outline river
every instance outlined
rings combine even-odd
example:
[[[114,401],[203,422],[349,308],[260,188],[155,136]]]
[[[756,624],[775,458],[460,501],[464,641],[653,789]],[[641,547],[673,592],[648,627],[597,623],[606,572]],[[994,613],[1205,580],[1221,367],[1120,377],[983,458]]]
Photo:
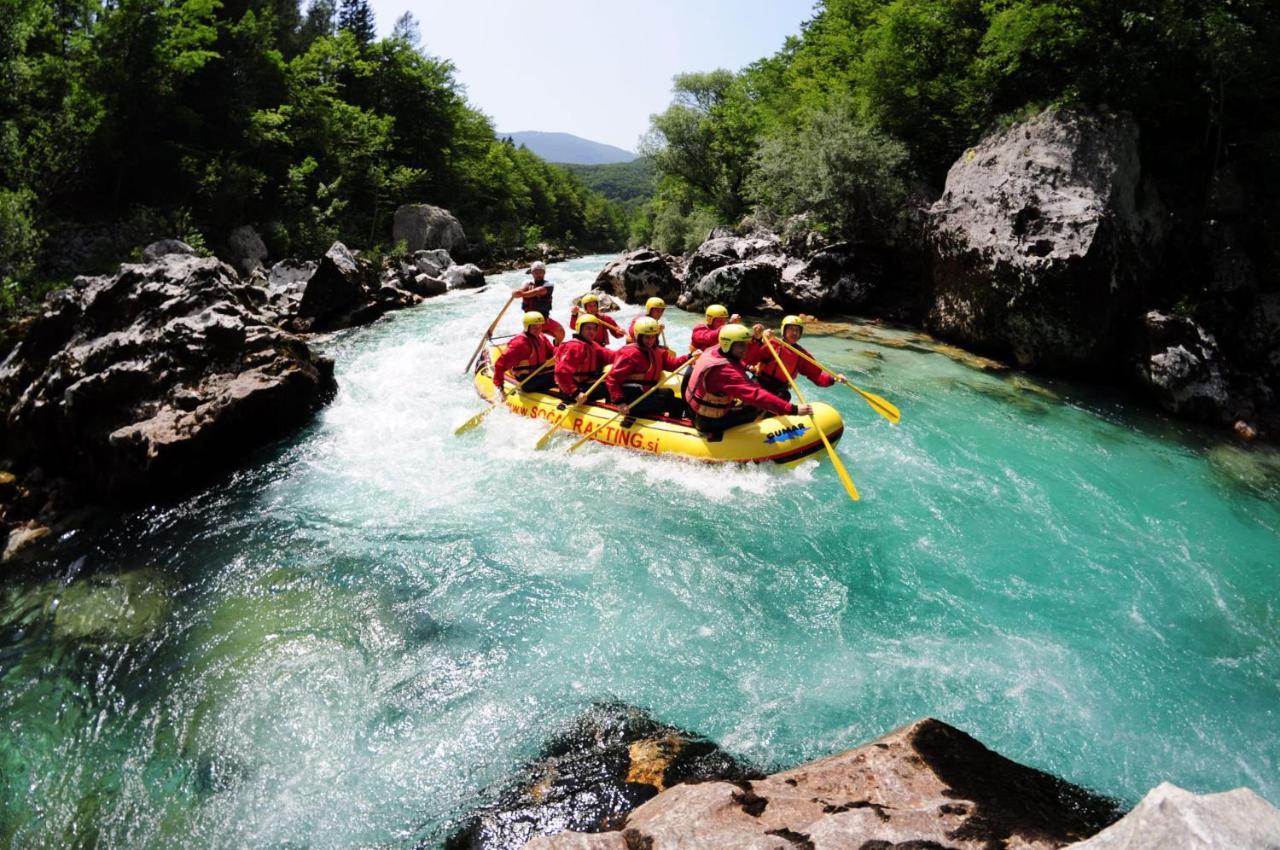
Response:
[[[873,328],[882,341],[811,336],[809,348],[903,410],[896,429],[841,387],[811,392],[841,409],[847,428],[838,448],[864,499],[851,505],[828,463],[794,469],[709,467],[597,446],[531,453],[542,426],[501,411],[460,439],[452,429],[482,407],[460,367],[519,274],[500,275],[481,293],[459,291],[319,343],[336,360],[340,394],[307,429],[182,503],[143,510],[63,540],[45,573],[60,578],[8,587],[0,611],[0,846],[325,848],[436,842],[561,724],[598,699],[617,698],[698,733],[769,769],[852,747],[915,718],[931,715],[961,727],[1003,754],[1132,803],[1162,779],[1202,792],[1247,785],[1280,804],[1280,461],[1077,385],[979,371],[916,345],[913,335]],[[589,257],[550,267],[560,318],[608,258]],[[696,317],[671,309],[668,336],[682,346]]]

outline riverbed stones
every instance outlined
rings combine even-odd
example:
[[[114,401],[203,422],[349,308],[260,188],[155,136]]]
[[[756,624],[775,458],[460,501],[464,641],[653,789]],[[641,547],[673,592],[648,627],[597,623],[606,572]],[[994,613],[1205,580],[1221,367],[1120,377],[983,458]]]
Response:
[[[1070,845],[1068,850],[1173,850],[1277,850],[1280,846],[1280,811],[1253,791],[1242,787],[1223,793],[1198,795],[1166,782],[1151,790],[1133,810],[1117,822],[1087,840]]]
[[[1074,372],[1115,361],[1119,333],[1138,305],[1139,284],[1150,255],[1164,233],[1164,213],[1143,180],[1138,153],[1138,127],[1129,115],[1049,109],[1029,120],[992,134],[964,153],[948,171],[944,194],[930,209],[933,279],[932,303],[927,320],[931,330],[959,344],[1010,355],[1020,366]]]
[[[410,253],[426,249],[442,249],[451,253],[465,246],[466,236],[460,223],[449,211],[439,207],[423,204],[401,205],[394,214],[392,234],[393,243],[404,242]]]
[[[680,295],[681,284],[668,260],[658,253],[647,249],[641,249],[624,254],[607,264],[597,277],[592,288],[607,293],[631,303],[642,303],[650,297],[659,297],[672,302]]]
[[[644,710],[618,703],[601,703],[591,707],[546,744],[539,756],[523,767],[497,800],[481,811],[446,842],[446,850],[517,850],[535,836],[570,830],[592,832],[618,828],[626,814],[639,804],[680,783],[721,779],[747,779],[761,775],[699,736],[653,719]]]
[[[835,850],[865,850],[889,848],[984,850],[1001,847],[1047,850],[1092,836],[1119,818],[1115,804],[1056,777],[1002,757],[963,732],[937,720],[923,719],[858,748],[760,779],[734,782],[714,781],[673,786],[635,809],[615,831],[592,835],[565,833],[533,839],[527,850],[726,850],[732,848]]]
[[[255,448],[306,422],[335,390],[331,361],[315,356],[301,339],[280,329],[260,310],[261,292],[215,258],[168,255],[151,264],[125,264],[113,276],[78,278],[73,285],[50,296],[22,340],[0,365],[0,407],[8,410],[3,437],[19,468],[43,467],[47,481],[63,477],[83,495],[100,498],[128,497],[185,488],[228,468]]]

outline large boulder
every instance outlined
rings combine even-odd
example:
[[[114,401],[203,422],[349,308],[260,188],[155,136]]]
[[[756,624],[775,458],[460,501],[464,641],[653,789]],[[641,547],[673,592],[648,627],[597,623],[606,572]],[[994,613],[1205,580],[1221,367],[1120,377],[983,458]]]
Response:
[[[297,313],[302,319],[311,321],[311,327],[319,330],[340,328],[362,323],[370,311],[368,307],[379,285],[376,272],[370,265],[361,261],[341,242],[335,242],[326,253],[306,285]]]
[[[1169,315],[1152,310],[1144,316],[1145,355],[1138,365],[1139,379],[1160,406],[1172,413],[1206,422],[1225,423],[1231,421],[1233,413],[1227,381],[1223,373],[1219,349],[1215,338],[1189,318]]]
[[[425,249],[443,249],[449,253],[466,246],[466,237],[461,224],[448,210],[425,204],[399,206],[394,215],[392,237],[394,243],[405,242],[410,253]]]
[[[678,306],[687,310],[699,311],[714,303],[724,304],[732,312],[755,312],[761,310],[766,299],[772,299],[776,294],[781,277],[781,257],[761,257],[719,267],[695,281],[692,274],[686,277],[686,287],[679,299]]]
[[[655,721],[645,711],[619,703],[597,703],[547,743],[539,757],[521,768],[518,775],[493,803],[481,810],[445,843],[446,850],[520,850],[530,838],[569,829],[587,833],[618,828],[628,812],[665,789],[682,782],[716,779],[747,779],[761,775],[720,750],[715,744],[682,729]]]
[[[1020,365],[1066,371],[1104,364],[1114,358],[1120,327],[1136,311],[1140,280],[1164,228],[1160,206],[1143,184],[1138,153],[1138,126],[1128,115],[1096,115],[1064,110],[1047,110],[1032,119],[989,136],[959,158],[947,174],[945,194],[930,208],[934,295],[927,322],[933,331],[961,344],[1009,355]]]
[[[675,300],[680,294],[680,283],[666,259],[659,253],[645,248],[624,254],[608,263],[593,282],[593,288],[632,303],[641,303],[650,297],[660,297],[666,300]]]
[[[21,466],[38,467],[73,482],[88,497],[154,496],[162,490],[186,487],[227,468],[255,448],[306,422],[335,390],[332,361],[314,355],[301,339],[280,329],[260,311],[261,290],[240,280],[232,268],[216,259],[169,255],[150,265],[125,265],[113,276],[77,279],[73,285],[50,296],[26,334],[0,366],[0,408],[9,411],[3,425],[3,442]]]
[[[634,810],[616,831],[591,835],[569,832],[534,839],[525,846],[530,850],[724,850],[728,848],[809,848],[813,850],[928,850],[986,850],[1006,847],[1027,850],[1049,850],[1093,835],[1120,817],[1114,803],[1053,776],[1002,757],[963,732],[937,720],[924,719],[856,749],[757,780],[703,782],[673,786]]]
[[[228,237],[228,259],[241,275],[245,276],[262,267],[268,253],[267,247],[257,232],[251,225],[244,225],[234,229]]]
[[[777,236],[762,229],[753,229],[751,235],[742,237],[722,235],[724,231],[718,228],[712,231],[711,236],[696,249],[688,261],[685,274],[685,289],[696,286],[701,279],[716,269],[736,262],[765,257],[780,257],[783,248]]]
[[[461,265],[454,265],[450,267],[443,273],[442,278],[447,284],[449,289],[471,289],[483,287],[486,282],[484,273],[478,266],[469,263]]]
[[[1086,840],[1070,845],[1067,850],[1205,850],[1277,850],[1280,846],[1280,811],[1251,790],[1243,788],[1217,794],[1197,795],[1168,783],[1163,783],[1147,794],[1135,808],[1119,821]]]

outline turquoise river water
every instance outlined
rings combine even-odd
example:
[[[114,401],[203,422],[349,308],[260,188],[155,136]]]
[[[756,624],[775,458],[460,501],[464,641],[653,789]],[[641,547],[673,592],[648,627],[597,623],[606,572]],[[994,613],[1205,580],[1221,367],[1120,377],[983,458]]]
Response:
[[[876,329],[880,342],[834,336],[808,338],[813,352],[901,406],[904,421],[895,429],[843,388],[811,391],[842,410],[847,430],[838,448],[864,497],[851,505],[827,463],[794,469],[711,467],[602,447],[531,453],[542,426],[498,410],[478,430],[458,439],[452,429],[482,407],[460,367],[519,274],[502,274],[483,292],[455,292],[320,343],[336,360],[341,392],[310,427],[199,494],[63,540],[42,580],[8,587],[0,611],[0,847],[406,847],[438,841],[557,728],[596,699],[618,698],[713,739],[767,769],[790,765],[856,745],[915,718],[931,715],[960,726],[1003,754],[1132,803],[1162,779],[1202,792],[1247,785],[1280,805],[1280,461],[1073,385],[980,371],[918,346],[913,335]],[[608,258],[590,257],[551,267],[561,318]],[[695,316],[669,310],[670,340],[683,346]]]

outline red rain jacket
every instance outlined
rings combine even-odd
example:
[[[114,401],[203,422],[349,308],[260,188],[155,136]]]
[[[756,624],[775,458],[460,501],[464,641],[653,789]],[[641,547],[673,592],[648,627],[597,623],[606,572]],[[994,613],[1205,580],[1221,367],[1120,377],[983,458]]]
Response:
[[[623,334],[622,330],[613,318],[605,314],[598,313],[594,315],[601,323],[610,336],[614,338],[622,338]],[[578,318],[578,314],[572,314],[570,320],[569,327],[571,331],[576,331]]]
[[[703,324],[694,328],[692,334],[692,348],[705,351],[718,347],[719,342],[718,337],[720,328],[725,324],[722,323],[713,328]]]
[[[677,369],[689,359],[688,355],[676,356],[668,349],[659,345],[651,349],[642,348],[637,342],[624,346],[614,354],[613,367],[604,381],[612,401],[619,402],[623,400],[623,384],[629,382],[640,382],[647,389],[662,379],[664,370],[669,371]]]
[[[498,358],[494,365],[494,381],[495,387],[501,388],[507,371],[511,370],[517,380],[521,379],[553,356],[554,348],[551,341],[541,333],[524,332],[512,338],[503,354]]]
[[[775,339],[771,342],[773,348],[791,376],[803,375],[819,387],[830,387],[836,382],[833,376],[800,357]],[[767,349],[762,341],[751,340],[742,361],[743,365],[753,369],[758,374],[767,375],[786,384],[786,376],[780,373],[777,363]],[[810,353],[800,345],[794,346],[806,354]]]
[[[554,368],[554,374],[557,386],[565,394],[574,395],[587,389],[597,378],[605,365],[612,362],[616,353],[595,342],[589,342],[579,337],[575,337],[561,344],[556,350],[556,364]]]
[[[797,407],[762,388],[749,377],[741,363],[728,358],[718,347],[703,353],[696,364],[689,385],[689,396],[703,396],[708,393],[739,399],[745,404],[779,415],[795,413]]]

